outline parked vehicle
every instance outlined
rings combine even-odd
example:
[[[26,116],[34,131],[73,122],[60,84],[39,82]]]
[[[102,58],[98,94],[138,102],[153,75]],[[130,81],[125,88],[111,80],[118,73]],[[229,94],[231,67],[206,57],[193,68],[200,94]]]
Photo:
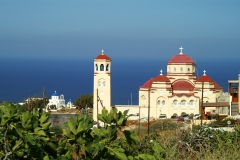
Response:
[[[178,116],[172,119],[172,120],[176,122],[183,122],[184,121],[184,117],[180,116]]]
[[[173,115],[172,117],[171,115],[171,119],[173,119],[177,117],[178,116]]]
[[[193,117],[193,119],[201,119],[201,114],[195,114]]]
[[[188,120],[189,118],[189,114],[184,114],[182,117],[185,119],[183,120]]]
[[[157,118],[160,119],[167,119],[167,118],[166,114],[159,114],[161,115]]]

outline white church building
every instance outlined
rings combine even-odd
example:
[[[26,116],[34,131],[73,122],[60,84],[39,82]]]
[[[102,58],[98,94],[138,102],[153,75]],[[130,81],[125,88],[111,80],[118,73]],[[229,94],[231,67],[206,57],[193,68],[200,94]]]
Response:
[[[60,108],[65,107],[65,102],[64,95],[63,94],[59,95],[58,94],[56,91],[52,94],[51,99],[49,99],[49,103],[47,104],[47,108],[49,108],[51,106],[56,106],[56,109],[62,109]]]
[[[148,117],[148,109],[149,107],[151,117],[157,118],[160,114],[166,114],[169,119],[174,114],[179,116],[183,113],[189,114],[198,114],[202,112],[208,113],[216,112],[216,107],[208,107],[201,111],[201,103],[215,103],[223,93],[223,88],[216,83],[211,77],[207,75],[205,69],[200,77],[196,77],[196,62],[188,55],[183,53],[183,47],[180,48],[180,53],[173,56],[167,63],[167,70],[165,76],[163,71],[159,69],[161,73],[153,77],[149,77],[149,80],[139,87],[139,105],[135,106],[130,105],[126,106],[116,105],[119,111],[129,110],[130,114],[140,113],[140,117]],[[94,59],[94,83],[93,87],[94,91],[93,118],[97,121],[97,114],[100,114],[103,106],[110,111],[111,107],[111,59],[103,52]]]

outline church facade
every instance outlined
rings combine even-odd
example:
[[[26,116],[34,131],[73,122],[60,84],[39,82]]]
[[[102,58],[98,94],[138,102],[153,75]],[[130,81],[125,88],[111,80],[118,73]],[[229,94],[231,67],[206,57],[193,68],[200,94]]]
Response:
[[[218,85],[210,76],[206,75],[206,71],[204,71],[202,76],[198,77],[196,75],[196,63],[192,59],[192,58],[182,52],[183,48],[180,48],[180,53],[172,57],[167,63],[167,67],[166,76],[161,69],[160,74],[146,81],[143,85],[139,87],[139,105],[135,106],[127,105],[129,106],[117,105],[116,106],[120,112],[128,109],[130,114],[134,114],[139,113],[141,117],[147,117],[149,113],[149,116],[157,118],[161,114],[166,114],[168,119],[173,115],[177,115],[179,116],[184,113],[189,114],[197,114],[201,113],[201,106],[200,108],[202,102],[207,103],[217,102],[219,97],[223,92],[223,88]],[[94,95],[94,100],[93,117],[95,121],[97,118],[97,114],[101,113],[101,110],[104,106],[107,110],[111,108],[111,60],[102,50],[102,53],[94,59],[94,85],[93,89]],[[217,111],[215,107],[211,107],[206,109],[204,112],[213,112]]]
[[[166,75],[164,75],[161,69],[160,74],[155,77],[151,78],[146,82],[139,88],[139,106],[146,107],[150,106],[151,110],[156,110],[152,112],[152,116],[157,117],[161,114],[166,114],[169,119],[173,115],[177,115],[179,116],[184,113],[189,114],[196,114],[201,113],[201,103],[210,103],[217,102],[219,97],[223,92],[223,88],[218,85],[212,78],[207,75],[205,69],[202,76],[196,78],[196,63],[192,59],[192,58],[182,52],[183,48],[180,48],[180,53],[172,57],[167,63],[167,68]],[[215,106],[210,108],[206,108],[205,113],[209,112],[212,113],[216,112]],[[201,100],[203,96],[203,101]]]

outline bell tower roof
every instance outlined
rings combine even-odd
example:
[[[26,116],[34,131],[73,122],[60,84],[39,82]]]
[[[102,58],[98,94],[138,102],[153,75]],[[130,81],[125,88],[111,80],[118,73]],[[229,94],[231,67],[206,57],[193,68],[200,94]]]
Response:
[[[103,60],[110,60],[111,62],[111,60],[108,56],[104,54],[104,50],[100,51],[103,52],[94,59],[97,59],[100,60],[98,59]]]

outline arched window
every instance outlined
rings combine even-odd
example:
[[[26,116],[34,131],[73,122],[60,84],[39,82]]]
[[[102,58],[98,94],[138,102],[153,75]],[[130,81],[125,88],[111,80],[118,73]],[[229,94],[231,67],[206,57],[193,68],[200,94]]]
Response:
[[[193,106],[194,105],[194,101],[192,100],[190,100],[189,105]]]
[[[141,99],[144,104],[146,100],[145,96],[141,96]]]
[[[105,80],[103,83],[102,81],[103,86],[107,85],[106,84]]]
[[[176,72],[176,68],[174,66],[174,72]]]
[[[161,101],[159,99],[157,102],[157,106],[160,106],[161,105]]]
[[[193,72],[195,72],[195,67],[193,67]]]
[[[99,65],[95,64],[95,70],[98,71],[98,66]]]
[[[186,104],[186,100],[182,100],[181,103],[182,106],[185,106]]]
[[[162,104],[164,107],[166,103],[163,99]]]
[[[177,100],[174,100],[173,102],[173,106],[177,106]]]
[[[101,86],[101,81],[98,81],[98,86]]]
[[[106,69],[106,71],[109,71],[109,64],[107,64]]]
[[[180,71],[183,72],[183,68],[181,66]]]
[[[188,72],[190,72],[190,68],[188,68]]]
[[[100,66],[100,71],[104,71],[104,65],[102,63]]]

